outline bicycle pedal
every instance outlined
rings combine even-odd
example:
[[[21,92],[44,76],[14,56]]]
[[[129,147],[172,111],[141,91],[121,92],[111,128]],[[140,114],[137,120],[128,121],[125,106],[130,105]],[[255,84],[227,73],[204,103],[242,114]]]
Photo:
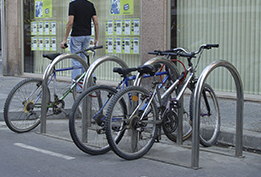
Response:
[[[162,136],[157,136],[155,139],[155,143],[160,143],[161,137]]]
[[[177,108],[181,108],[181,102],[177,100],[175,100],[171,102],[170,105],[172,107]]]

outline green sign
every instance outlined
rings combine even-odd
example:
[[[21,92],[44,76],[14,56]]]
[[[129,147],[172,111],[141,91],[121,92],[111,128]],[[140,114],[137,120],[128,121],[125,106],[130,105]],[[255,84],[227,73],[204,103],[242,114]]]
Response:
[[[52,17],[52,0],[35,0],[35,18],[48,18]]]
[[[110,11],[111,9],[110,14],[113,15],[133,15],[133,10],[134,12],[133,8],[134,8],[133,0],[109,0],[111,1],[110,8],[111,6]]]

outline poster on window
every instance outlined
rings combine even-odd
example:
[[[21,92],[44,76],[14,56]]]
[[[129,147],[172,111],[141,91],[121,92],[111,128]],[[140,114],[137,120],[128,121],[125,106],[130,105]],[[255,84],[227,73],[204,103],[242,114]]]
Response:
[[[113,53],[114,52],[113,48],[113,44],[114,44],[113,38],[106,38],[106,51],[105,49],[106,53]]]
[[[44,40],[44,51],[50,51],[50,38],[49,37],[45,37]]]
[[[130,19],[124,19],[122,24],[124,25],[122,27],[123,35],[130,35],[131,34],[131,30]]]
[[[36,37],[32,37],[31,40],[31,50],[33,51],[37,51],[38,46],[37,48],[38,45],[37,42],[37,38]]]
[[[31,35],[37,35],[37,22],[31,22]]]
[[[122,23],[121,25],[122,21],[119,19],[117,20],[115,20],[116,31],[116,35],[121,35],[122,33]]]
[[[52,17],[52,0],[35,0],[35,18],[48,18]]]
[[[49,35],[50,33],[50,26],[49,21],[45,21],[44,24],[44,35]]]
[[[123,39],[119,38],[117,38],[115,39],[116,45],[115,44],[116,48],[116,53],[118,53],[118,54],[122,52],[122,47],[121,40]]]
[[[38,35],[43,35],[43,22],[41,21],[39,22],[38,23]]]
[[[106,35],[113,35],[114,33],[114,28],[113,25],[114,27],[113,22],[114,24],[113,20],[105,20],[106,30]]]
[[[135,54],[139,54],[139,38],[134,38],[130,41],[132,41],[132,53]]]
[[[139,35],[140,33],[140,20],[138,19],[133,19],[132,22],[133,29],[132,30],[133,34],[131,35]]]
[[[39,50],[42,51],[44,50],[44,46],[43,37],[39,37]]]
[[[57,22],[54,21],[50,22],[51,26],[51,28],[50,29],[52,30],[50,30],[51,34],[52,35],[56,35],[56,23]]]
[[[123,49],[122,53],[126,54],[130,54],[131,52],[131,43],[130,38],[122,38],[122,42],[123,48],[121,49]]]
[[[56,51],[56,37],[52,37],[51,40],[51,49],[52,51]]]
[[[111,0],[110,9],[110,14],[113,15],[133,15],[133,10],[134,6],[133,4],[133,0]]]

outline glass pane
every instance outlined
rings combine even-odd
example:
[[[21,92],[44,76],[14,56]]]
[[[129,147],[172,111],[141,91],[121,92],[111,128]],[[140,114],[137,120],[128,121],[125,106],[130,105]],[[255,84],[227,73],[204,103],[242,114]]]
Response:
[[[198,48],[200,44],[207,43],[216,43],[220,45],[219,49],[214,49],[204,52],[198,68],[198,76],[206,66],[213,61],[222,59],[232,63],[238,70],[243,82],[245,93],[256,94],[261,94],[261,83],[253,81],[259,81],[260,71],[261,65],[259,61],[261,53],[260,47],[261,35],[260,31],[261,6],[261,2],[256,0],[252,1],[236,0],[183,0],[172,0],[173,7],[172,10],[172,19],[174,19],[176,29],[171,31],[173,31],[172,36],[176,41],[178,47],[187,47],[190,51],[194,51]],[[235,91],[234,84],[231,78],[231,74],[222,70],[220,70],[211,75],[209,82],[216,90],[225,91]]]
[[[42,57],[42,53],[70,53],[68,49],[64,50],[60,48],[60,43],[64,37],[68,16],[68,8],[71,0],[24,0],[24,37],[25,35],[24,44],[25,48],[24,71],[27,72],[43,74],[50,61]],[[128,66],[138,66],[140,62],[140,0],[134,0],[122,1],[116,0],[92,0],[97,12],[97,15],[99,23],[99,45],[104,45],[103,49],[97,51],[95,58],[91,58],[91,63],[98,58],[105,55],[110,55],[117,56],[126,62]],[[101,78],[105,80],[114,80],[113,74],[107,74],[112,72],[113,63],[99,67],[97,71]],[[61,66],[66,67],[70,66],[70,62],[67,62]],[[92,39],[94,40],[94,27],[93,29]],[[71,74],[68,71],[68,76]]]

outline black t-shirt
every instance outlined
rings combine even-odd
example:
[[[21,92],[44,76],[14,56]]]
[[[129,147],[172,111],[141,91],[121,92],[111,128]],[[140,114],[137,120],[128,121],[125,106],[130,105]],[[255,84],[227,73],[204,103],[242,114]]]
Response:
[[[96,11],[94,5],[90,2],[86,0],[78,0],[71,2],[69,5],[69,15],[73,15],[74,16],[74,20],[72,30],[71,36],[82,36],[91,35],[91,22],[92,16],[96,15]]]

